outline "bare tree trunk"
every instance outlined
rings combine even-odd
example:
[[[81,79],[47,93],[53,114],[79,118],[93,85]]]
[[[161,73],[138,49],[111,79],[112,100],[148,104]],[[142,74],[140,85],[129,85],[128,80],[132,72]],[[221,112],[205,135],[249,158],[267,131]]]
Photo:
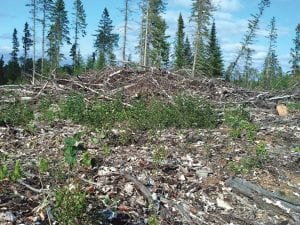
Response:
[[[147,66],[147,62],[148,56],[147,58],[148,51],[147,53],[148,47],[148,34],[149,30],[148,32],[149,28],[149,2],[147,6],[146,19],[146,24],[145,33],[144,48],[144,55],[143,59],[144,59],[143,65],[146,66]]]
[[[126,60],[126,47],[127,37],[128,21],[128,10],[129,12],[128,4],[129,0],[125,0],[125,12],[124,23],[125,21],[124,28],[124,34],[123,43],[122,58],[124,64]]]
[[[32,80],[32,84],[36,83],[35,82],[35,74],[36,70],[35,65],[36,57],[35,59],[36,55],[36,12],[37,14],[36,10],[37,6],[36,5],[36,0],[33,0],[33,29],[33,63]]]

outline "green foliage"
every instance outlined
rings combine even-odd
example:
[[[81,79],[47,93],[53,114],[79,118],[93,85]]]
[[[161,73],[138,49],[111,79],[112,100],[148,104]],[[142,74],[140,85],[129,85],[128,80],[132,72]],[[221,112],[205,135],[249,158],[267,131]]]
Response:
[[[85,116],[85,104],[84,100],[83,95],[76,93],[74,93],[67,97],[67,98],[60,106],[60,116],[63,118],[68,118],[72,120],[74,122],[78,123],[83,121]]]
[[[155,148],[152,152],[152,159],[154,163],[156,166],[157,167],[162,164],[162,162],[166,159],[167,155],[167,152],[164,146],[162,146]]]
[[[89,153],[87,152],[85,152],[82,156],[82,163],[87,167],[91,167],[91,158]]]
[[[240,107],[235,109],[226,111],[225,114],[225,124],[228,126],[232,128],[232,130],[230,133],[231,136],[235,138],[240,138],[244,136],[248,139],[246,140],[252,141],[255,139],[258,128],[255,124],[251,123],[250,113],[243,108],[244,107]]]
[[[300,102],[291,102],[287,104],[288,108],[294,110],[300,111]]]
[[[38,163],[38,169],[40,173],[44,173],[48,171],[49,167],[49,163],[47,159],[43,158],[41,158]]]
[[[124,123],[131,128],[144,130],[149,129],[162,129],[168,127],[174,127],[185,128],[189,127],[202,128],[213,128],[217,126],[218,122],[218,116],[212,105],[205,101],[199,98],[189,96],[181,95],[176,98],[174,104],[165,103],[158,100],[151,100],[147,102],[141,99],[132,102],[132,107],[127,107],[123,105],[120,98],[118,96],[114,101],[108,102],[92,102],[86,106],[81,95],[71,95],[61,106],[61,118],[68,118],[75,122],[90,125],[94,127],[104,128],[108,128],[115,125]],[[124,142],[129,137],[126,132],[124,135]]]
[[[82,218],[86,208],[87,200],[87,196],[85,192],[81,191],[79,187],[78,186],[72,187],[63,187],[59,189],[57,189],[54,193],[55,202],[54,203],[53,214],[57,221],[61,224],[67,225],[80,224],[80,219]]]
[[[80,140],[81,136],[80,134],[76,134],[72,137],[66,137],[64,140],[64,147],[63,149],[64,153],[64,157],[65,161],[69,166],[70,167],[74,166],[75,162],[76,164],[78,148],[78,143]]]
[[[16,160],[16,162],[13,170],[10,175],[10,179],[13,181],[16,181],[21,178],[23,173],[22,171],[22,167],[20,161],[21,160]]]
[[[111,155],[112,149],[111,151],[111,147],[107,144],[105,144],[102,146],[102,150],[104,154],[104,155],[108,156]]]
[[[52,105],[53,103],[51,99],[49,98],[44,98],[39,102],[38,107],[38,108],[40,112],[41,113],[40,118],[42,121],[47,121],[49,125],[53,125],[57,117],[57,113],[53,110]]]
[[[245,158],[241,159],[241,161],[240,162],[236,162],[232,161],[228,163],[228,167],[230,171],[231,171],[235,174],[247,173],[255,168],[262,168],[268,159],[269,156],[267,151],[266,148],[265,144],[257,144],[255,147],[255,154],[253,154]]]
[[[153,214],[149,216],[148,220],[148,224],[151,225],[159,225],[160,223],[160,221],[157,215]]]
[[[25,126],[34,118],[34,114],[33,111],[29,105],[25,103],[19,101],[15,101],[17,102],[7,104],[7,107],[0,112],[0,123],[2,123],[14,125],[20,125]]]
[[[184,40],[185,35],[184,30],[184,22],[181,14],[180,13],[178,20],[178,27],[176,35],[175,55],[175,67],[176,69],[180,69],[184,67],[186,65],[185,58]]]
[[[1,181],[6,178],[8,178],[9,172],[8,174],[8,169],[7,165],[3,163],[3,165],[1,162],[0,167],[0,181]]]
[[[208,49],[209,70],[209,75],[212,77],[223,77],[224,70],[224,66],[222,58],[221,49],[217,40],[215,22],[213,22],[209,38]]]
[[[119,35],[114,33],[112,33],[114,28],[114,27],[108,11],[106,7],[103,11],[98,27],[97,31],[96,38],[94,45],[96,49],[98,52],[103,54],[103,57],[104,61],[101,58],[101,62],[105,62],[104,63],[104,66],[106,61],[109,65],[113,64],[113,59],[115,59],[115,56],[113,52],[114,48],[118,46]],[[99,65],[103,65],[102,63]]]
[[[300,146],[295,146],[297,147],[293,147],[291,150],[291,151],[296,153],[300,153]]]

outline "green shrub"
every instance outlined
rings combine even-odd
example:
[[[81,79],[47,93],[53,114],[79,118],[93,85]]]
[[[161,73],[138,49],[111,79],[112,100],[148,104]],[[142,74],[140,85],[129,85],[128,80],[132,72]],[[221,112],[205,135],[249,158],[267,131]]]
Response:
[[[74,93],[67,97],[67,99],[60,104],[60,114],[63,119],[70,119],[74,122],[76,123],[80,123],[83,121],[84,121],[86,110],[86,106],[84,100],[84,98],[82,94]]]
[[[240,107],[235,109],[226,111],[224,116],[225,122],[226,125],[232,128],[230,135],[235,138],[240,138],[244,135],[249,141],[253,141],[256,137],[257,132],[258,130],[257,125],[251,122],[251,120],[250,113],[243,108],[244,107]]]
[[[79,187],[78,186],[72,187],[63,187],[55,191],[54,194],[55,201],[54,202],[53,214],[56,220],[61,224],[68,225],[81,224],[80,221],[82,218],[84,214],[87,202],[87,196],[85,192],[81,191]]]
[[[300,102],[291,102],[287,104],[288,108],[294,110],[300,111]]]
[[[1,181],[6,178],[8,178],[9,172],[8,174],[8,169],[6,164],[2,164],[4,165],[0,165],[0,181]]]
[[[79,146],[78,143],[80,141],[81,137],[81,133],[77,133],[72,137],[66,137],[64,140],[64,149],[63,147],[64,155],[64,159],[67,164],[71,167],[75,165],[77,160],[77,154]]]
[[[1,109],[0,116],[0,123],[15,125],[17,125],[26,126],[30,121],[34,119],[34,114],[29,104],[23,103],[25,102],[15,101],[17,102],[7,104],[7,107],[3,109]]]
[[[21,178],[23,173],[22,168],[20,161],[21,160],[16,160],[16,162],[13,170],[10,175],[10,177],[12,181],[16,181]]]

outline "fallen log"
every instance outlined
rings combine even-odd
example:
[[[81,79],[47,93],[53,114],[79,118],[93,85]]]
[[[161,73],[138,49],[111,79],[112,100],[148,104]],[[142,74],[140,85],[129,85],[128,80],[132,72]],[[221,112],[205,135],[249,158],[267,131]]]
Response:
[[[226,185],[230,187],[235,191],[247,197],[255,202],[259,207],[264,208],[269,207],[273,210],[275,210],[280,214],[287,216],[293,220],[296,224],[300,224],[300,200],[291,200],[277,194],[269,191],[265,189],[246,180],[239,178],[234,178],[226,181]]]

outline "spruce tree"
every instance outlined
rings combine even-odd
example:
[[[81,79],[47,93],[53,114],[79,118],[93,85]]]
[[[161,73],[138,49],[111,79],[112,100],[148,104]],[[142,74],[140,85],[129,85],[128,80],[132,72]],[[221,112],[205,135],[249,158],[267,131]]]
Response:
[[[253,67],[253,57],[252,57],[254,50],[250,48],[247,48],[245,51],[245,60],[244,64],[243,73],[239,75],[241,75],[243,76],[238,78],[238,82],[242,83],[244,86],[248,87],[250,83],[250,81],[254,81],[257,77],[254,77],[254,71],[255,71]]]
[[[269,35],[267,36],[269,40],[269,45],[267,55],[265,59],[262,77],[263,85],[266,87],[270,87],[271,82],[273,78],[277,78],[281,76],[282,74],[282,70],[279,64],[279,63],[275,48],[276,48],[277,36],[276,21],[274,16],[271,20],[269,27]]]
[[[74,42],[71,49],[72,55],[72,57],[74,69],[79,66],[80,62],[79,64],[78,46],[79,47],[78,41],[81,35],[81,37],[84,37],[86,34],[86,25],[87,27],[86,18],[86,14],[81,0],[74,0],[74,14],[73,12],[74,20],[73,24],[74,32]]]
[[[13,32],[12,46],[13,46],[11,54],[11,61],[19,63],[18,62],[18,57],[19,47],[19,43],[17,35],[17,32],[16,27]]]
[[[28,54],[28,50],[29,52],[30,48],[33,44],[33,40],[31,38],[31,34],[30,32],[28,23],[26,22],[24,26],[24,31],[23,29],[24,35],[22,38],[23,47],[24,51],[24,60],[26,61]]]
[[[221,51],[220,47],[217,40],[216,33],[216,29],[215,22],[213,21],[208,44],[208,57],[209,75],[212,77],[221,77],[223,76],[224,68]]]
[[[17,31],[15,28],[13,32],[12,44],[13,48],[12,46],[11,58],[7,66],[7,76],[9,81],[13,83],[14,82],[18,79],[19,79],[21,75],[21,70],[18,61],[19,43],[17,35]]]
[[[115,57],[114,52],[114,48],[118,46],[119,35],[113,33],[113,28],[112,21],[110,18],[107,8],[105,8],[102,14],[101,18],[99,22],[98,29],[96,30],[97,34],[96,35],[95,34],[96,38],[94,45],[98,53],[99,59],[102,63],[97,63],[103,67],[107,62],[110,66],[114,63]]]
[[[5,74],[4,65],[3,55],[1,55],[0,62],[0,85],[2,85],[6,84]]]
[[[208,32],[209,28],[208,27],[210,23],[210,20],[212,16],[213,6],[210,0],[192,0],[192,12],[191,19],[195,24],[196,29],[194,43],[194,53],[193,57],[194,57],[193,61],[192,76],[194,76],[196,72],[203,74],[207,74],[207,63],[206,63],[208,59],[207,52],[207,48],[205,44],[208,36]]]
[[[162,0],[144,0],[142,3],[142,18],[138,49],[140,54],[140,62],[145,66],[168,67],[169,63],[170,46],[167,40],[170,38],[166,34],[167,25],[161,14],[165,13],[165,2]]]
[[[290,59],[291,67],[291,72],[293,76],[299,76],[300,78],[300,23],[299,23],[296,28],[296,35],[295,39],[293,39],[294,44],[294,48],[291,49],[291,61]]]
[[[185,38],[184,47],[184,55],[187,69],[188,68],[190,68],[192,66],[193,62],[193,55],[190,42],[188,37]]]
[[[59,63],[63,55],[61,52],[61,48],[65,42],[68,44],[70,43],[69,32],[69,22],[67,16],[67,12],[65,9],[65,5],[64,0],[56,0],[53,10],[51,13],[51,23],[52,21],[48,35],[49,44],[48,53],[51,62],[51,66],[53,70],[59,68]]]
[[[175,69],[180,69],[187,65],[185,54],[185,46],[184,39],[185,35],[184,30],[184,22],[181,13],[180,14],[178,20],[178,26],[176,35],[175,54]]]
[[[148,36],[149,48],[148,50],[149,54],[150,66],[162,67],[168,67],[169,63],[169,56],[170,48],[169,44],[167,40],[169,38],[166,34],[167,25],[161,14],[165,12],[165,2],[162,0],[149,0],[149,14],[148,27],[149,25]]]

